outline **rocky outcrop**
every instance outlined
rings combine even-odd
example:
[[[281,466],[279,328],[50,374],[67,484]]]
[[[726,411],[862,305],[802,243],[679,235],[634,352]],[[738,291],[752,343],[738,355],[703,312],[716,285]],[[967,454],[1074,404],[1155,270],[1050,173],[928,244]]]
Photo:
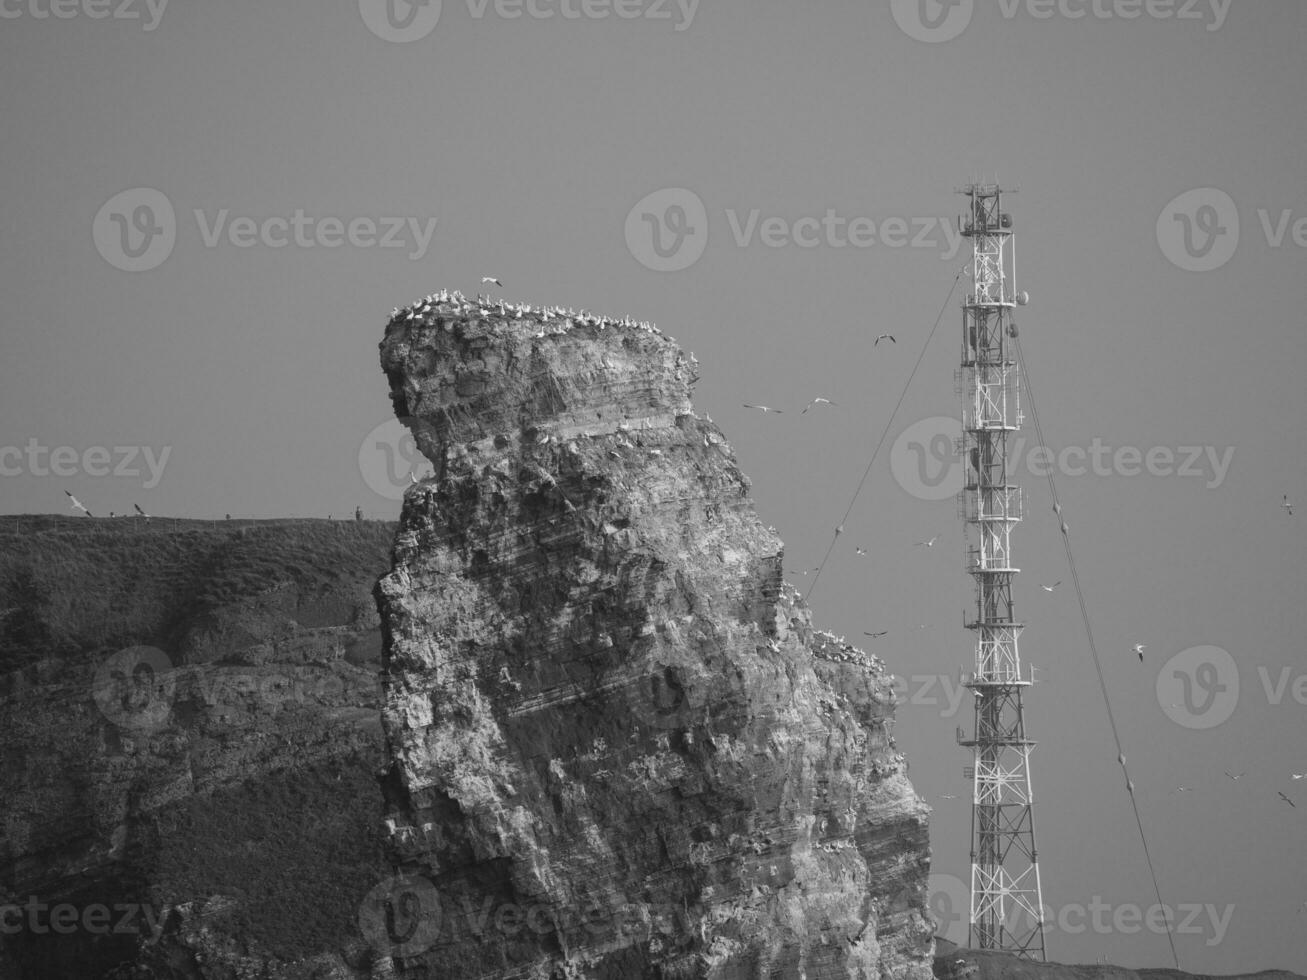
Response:
[[[934,942],[926,912],[927,808],[914,792],[892,736],[894,693],[882,662],[813,627],[808,609],[784,578],[782,541],[756,518],[746,479],[718,427],[691,409],[696,362],[649,325],[439,295],[393,315],[380,350],[396,414],[408,424],[435,472],[405,498],[391,570],[377,585],[383,625],[388,849],[400,873],[376,898],[370,939],[387,948],[396,974],[421,977],[925,978],[929,976]]]

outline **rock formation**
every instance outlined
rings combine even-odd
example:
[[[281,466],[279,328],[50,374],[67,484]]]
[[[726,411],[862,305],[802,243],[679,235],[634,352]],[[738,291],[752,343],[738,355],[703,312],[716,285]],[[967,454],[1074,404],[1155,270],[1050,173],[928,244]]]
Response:
[[[891,733],[895,698],[882,662],[813,627],[808,609],[783,576],[782,542],[754,514],[747,481],[717,426],[691,409],[696,360],[648,324],[478,301],[442,292],[393,315],[380,350],[395,410],[435,469],[405,499],[391,570],[377,585],[384,637],[384,722],[391,767],[386,778],[388,848],[399,874],[377,897],[371,939],[388,947],[396,975],[443,977],[925,978],[931,975],[933,932],[925,910],[928,865],[927,808],[914,792]]]

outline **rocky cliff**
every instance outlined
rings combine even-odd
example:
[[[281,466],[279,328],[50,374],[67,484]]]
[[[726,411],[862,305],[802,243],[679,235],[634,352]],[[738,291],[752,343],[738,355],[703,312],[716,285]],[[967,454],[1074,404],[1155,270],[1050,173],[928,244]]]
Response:
[[[109,976],[164,980],[263,977],[349,976],[347,963],[366,975],[374,956],[357,929],[357,904],[388,870],[381,847],[376,773],[382,764],[379,669],[382,637],[371,589],[388,564],[394,524],[315,521],[229,522],[68,518],[25,515],[0,522],[0,899],[0,976],[7,980],[89,980]]]
[[[695,359],[648,324],[478,301],[441,293],[394,314],[380,349],[395,408],[435,471],[406,496],[390,571],[377,585],[384,637],[384,719],[390,766],[385,782],[389,851],[399,874],[374,897],[372,938],[389,949],[397,974],[419,977],[925,978],[931,975],[932,927],[925,915],[929,810],[915,794],[892,736],[894,697],[883,663],[814,628],[808,609],[784,577],[782,541],[754,514],[747,481],[717,425],[692,410]]]

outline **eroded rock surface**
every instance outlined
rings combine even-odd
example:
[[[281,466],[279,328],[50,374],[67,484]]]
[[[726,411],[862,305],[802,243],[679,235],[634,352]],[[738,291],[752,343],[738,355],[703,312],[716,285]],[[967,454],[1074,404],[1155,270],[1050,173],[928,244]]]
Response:
[[[435,472],[406,496],[391,572],[377,584],[383,631],[389,851],[403,877],[387,920],[397,975],[451,977],[929,978],[933,930],[924,910],[929,858],[925,804],[914,793],[891,734],[894,697],[883,663],[814,628],[807,607],[783,578],[782,541],[755,516],[747,481],[718,427],[691,409],[696,362],[654,328],[595,317],[475,302],[442,293],[394,315],[380,349],[396,413],[409,425]]]

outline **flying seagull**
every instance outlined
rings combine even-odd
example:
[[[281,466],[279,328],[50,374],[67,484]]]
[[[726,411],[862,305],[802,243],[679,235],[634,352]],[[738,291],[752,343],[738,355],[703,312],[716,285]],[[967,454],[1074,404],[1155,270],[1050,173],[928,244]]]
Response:
[[[879,344],[880,341],[887,339],[892,343],[896,343],[895,337],[887,333],[883,333],[876,337],[873,343],[873,347]]]
[[[1045,585],[1041,584],[1040,588],[1047,592],[1053,592],[1061,584],[1060,580],[1050,585]]]
[[[1233,774],[1226,770],[1225,769],[1225,774],[1231,779],[1236,781],[1245,773]]]
[[[752,409],[756,409],[766,413],[773,412],[781,415],[784,411],[763,405],[756,405],[747,403],[743,403],[743,407]]]
[[[855,547],[855,553],[859,556],[866,556],[868,552],[865,548],[859,547]]]
[[[1292,807],[1296,808],[1296,804],[1282,791],[1278,791],[1278,796],[1282,799]]]
[[[481,283],[490,283],[502,288],[503,284],[498,278],[489,276],[481,278]]]
[[[1179,786],[1175,791],[1180,793],[1187,792],[1192,792],[1191,788],[1183,786]]]
[[[70,500],[70,506],[74,509],[82,510],[88,516],[93,516],[85,506],[74,496],[69,491],[64,491]]]
[[[133,504],[137,514],[147,519],[148,521],[149,515],[140,508],[138,504]]]
[[[871,638],[878,638],[887,634],[888,630],[884,631],[873,632],[863,631],[864,635],[865,635]]]
[[[1133,647],[1133,651],[1137,653],[1138,656],[1141,663],[1143,662],[1143,651],[1147,646],[1143,644],[1135,644]]]
[[[957,799],[956,795],[950,794],[943,794],[940,799]]]
[[[1287,511],[1290,516],[1293,514],[1292,505],[1285,493],[1281,506]]]
[[[825,397],[814,397],[801,412],[801,414],[805,414],[814,406],[818,404],[822,404],[834,406],[838,404]]]
[[[938,539],[939,535],[938,534],[927,540],[914,542],[914,545],[923,545],[929,548],[933,546]]]
[[[1297,780],[1307,778],[1307,773],[1300,774],[1296,773],[1292,773],[1291,776],[1293,780]]]

